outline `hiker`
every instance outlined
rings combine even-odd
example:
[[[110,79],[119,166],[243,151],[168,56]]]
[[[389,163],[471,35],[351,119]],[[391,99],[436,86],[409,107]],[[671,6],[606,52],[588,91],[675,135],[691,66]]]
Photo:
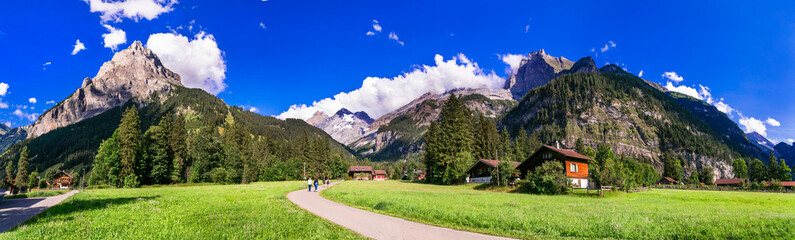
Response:
[[[319,191],[318,190],[318,185],[319,181],[318,178],[315,178],[314,180],[315,192]]]
[[[326,186],[328,187],[328,186],[330,182],[329,183],[329,178],[326,178],[325,181]]]
[[[307,185],[308,183],[308,191],[311,192],[312,190],[312,185],[313,181],[312,183],[312,178],[308,178]]]

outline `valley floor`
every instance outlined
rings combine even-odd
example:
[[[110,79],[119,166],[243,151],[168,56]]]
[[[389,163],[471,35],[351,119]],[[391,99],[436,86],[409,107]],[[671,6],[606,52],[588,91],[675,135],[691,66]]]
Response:
[[[315,216],[289,202],[285,196],[288,192],[304,188],[304,182],[270,182],[245,185],[216,185],[202,186],[88,190],[77,194],[10,231],[0,234],[0,239],[364,239],[360,235]]]
[[[327,198],[357,208],[433,225],[500,236],[529,239],[568,238],[675,239],[795,239],[795,194],[703,191],[655,189],[648,191],[628,194],[624,193],[610,194],[604,198],[580,195],[548,196],[513,193],[501,193],[476,190],[475,185],[455,186],[441,186],[390,181],[380,182],[342,182],[320,194]]]

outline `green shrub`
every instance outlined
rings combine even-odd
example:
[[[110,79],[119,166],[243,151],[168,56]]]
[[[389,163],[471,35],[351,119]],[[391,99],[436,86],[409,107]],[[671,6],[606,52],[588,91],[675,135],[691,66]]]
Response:
[[[501,185],[503,186],[513,184],[518,174],[518,170],[516,170],[514,165],[508,161],[500,161],[497,168],[492,171],[491,184],[497,185]]]
[[[135,174],[131,174],[126,177],[125,178],[124,184],[124,188],[136,188],[140,186],[140,182]]]
[[[567,194],[569,190],[569,181],[565,175],[564,171],[564,167],[562,163],[558,161],[548,161],[535,169],[528,177],[527,187],[529,192],[539,194],[546,194],[550,195]]]
[[[771,181],[770,184],[766,186],[766,189],[772,191],[779,191],[779,192],[783,190],[783,186],[779,180],[775,179]]]

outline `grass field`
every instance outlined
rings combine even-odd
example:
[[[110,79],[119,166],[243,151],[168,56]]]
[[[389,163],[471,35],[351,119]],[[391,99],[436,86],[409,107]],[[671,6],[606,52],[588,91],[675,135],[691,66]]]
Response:
[[[551,196],[511,193],[504,193],[475,190],[475,185],[457,186],[441,186],[390,181],[382,182],[359,181],[355,182],[344,182],[321,193],[324,197],[354,207],[434,225],[495,235],[527,239],[574,238],[683,239],[795,239],[795,194],[736,192],[669,190],[656,189],[631,194],[621,193],[611,194],[604,198],[579,195]]]
[[[43,191],[35,191],[27,193],[12,195],[7,195],[3,198],[8,199],[28,198],[32,198],[47,197],[54,196],[64,194],[68,192],[70,192],[66,190],[47,190]]]
[[[90,190],[76,194],[60,204],[51,208],[20,226],[0,235],[0,239],[362,239],[360,235],[326,221],[299,208],[285,198],[287,192],[304,188],[304,182],[274,182],[272,183],[255,183],[247,185],[225,185],[123,189],[110,189]]]

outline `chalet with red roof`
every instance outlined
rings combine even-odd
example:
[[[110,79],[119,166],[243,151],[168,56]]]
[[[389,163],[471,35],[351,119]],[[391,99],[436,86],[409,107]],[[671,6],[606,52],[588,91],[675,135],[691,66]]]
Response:
[[[382,181],[387,179],[387,172],[384,170],[375,170],[374,173],[374,180],[378,181]]]
[[[589,164],[595,160],[571,150],[562,149],[546,145],[544,145],[527,159],[516,167],[519,170],[521,178],[525,178],[529,172],[534,170],[543,163],[549,161],[558,161],[564,164],[565,173],[571,182],[571,185],[576,188],[587,188],[589,184]]]
[[[350,166],[348,173],[352,180],[369,180],[373,179],[374,175],[375,175],[373,170],[371,166]]]
[[[746,179],[744,178],[736,178],[734,179],[719,179],[715,180],[715,185],[722,187],[741,187],[746,183]]]
[[[501,160],[479,159],[474,165],[469,168],[466,172],[469,176],[469,183],[491,183],[492,173],[498,166]],[[512,168],[516,168],[520,163],[514,161],[510,161]]]
[[[62,171],[52,176],[53,182],[52,187],[54,188],[63,189],[67,189],[71,186],[73,178],[72,176],[64,171]]]
[[[665,177],[658,181],[657,184],[668,185],[673,185],[680,184],[680,182],[670,177]]]

